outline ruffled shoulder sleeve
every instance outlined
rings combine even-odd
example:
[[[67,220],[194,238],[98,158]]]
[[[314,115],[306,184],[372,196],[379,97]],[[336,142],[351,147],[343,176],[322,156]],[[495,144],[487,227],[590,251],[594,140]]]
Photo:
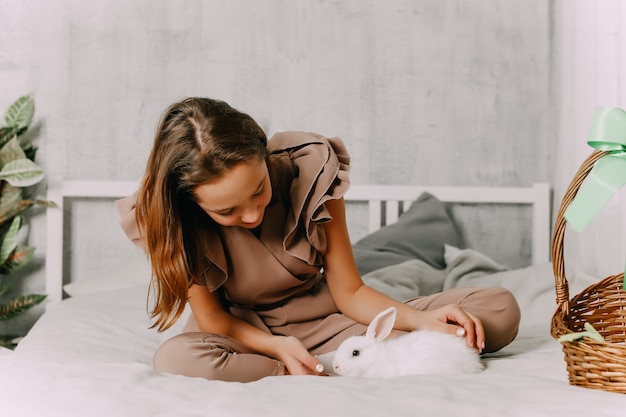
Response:
[[[287,216],[283,245],[285,251],[309,264],[321,264],[321,257],[325,252],[327,243],[323,223],[330,221],[331,217],[325,205],[327,201],[341,198],[349,188],[350,157],[342,140],[336,137],[330,138],[307,132],[282,132],[273,136],[268,145],[272,154],[286,153],[293,166],[294,175],[289,191],[291,207]]]
[[[135,203],[137,195],[137,191],[135,193],[128,197],[116,201],[116,206],[120,219],[120,224],[125,234],[134,244],[144,250],[143,242],[135,218]]]

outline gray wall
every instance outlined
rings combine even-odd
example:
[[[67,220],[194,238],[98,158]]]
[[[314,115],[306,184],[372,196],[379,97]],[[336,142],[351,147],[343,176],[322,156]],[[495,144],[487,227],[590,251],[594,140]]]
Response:
[[[353,183],[455,185],[529,185],[536,181],[552,181],[556,131],[557,64],[555,51],[553,1],[545,0],[385,0],[281,0],[139,0],[117,1],[93,0],[0,0],[0,107],[4,108],[19,95],[33,91],[37,101],[36,129],[41,150],[38,160],[48,174],[75,179],[139,179],[159,116],[168,103],[189,95],[211,96],[225,100],[256,118],[269,134],[282,130],[306,130],[343,137],[353,156],[352,179]],[[73,275],[82,276],[114,263],[133,252],[117,228],[110,201],[93,204],[78,201],[70,205],[66,214],[72,222]],[[470,243],[511,267],[525,264],[528,258],[528,244],[507,236],[526,233],[527,227],[516,224],[528,214],[518,210],[505,214],[504,224],[493,225],[493,213],[472,215],[473,210],[459,210],[460,215],[476,218],[463,221],[478,232]],[[16,282],[16,290],[43,291],[41,263],[45,253],[44,215],[37,215],[31,221],[29,239],[38,249],[38,260]],[[27,329],[42,309],[9,325]]]

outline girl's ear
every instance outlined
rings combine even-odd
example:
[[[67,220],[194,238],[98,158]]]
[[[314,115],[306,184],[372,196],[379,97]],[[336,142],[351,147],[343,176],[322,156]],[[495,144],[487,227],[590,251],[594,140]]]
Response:
[[[368,327],[366,332],[366,336],[375,340],[378,341],[385,339],[389,335],[393,328],[395,322],[396,312],[396,307],[390,307],[377,315],[372,321]]]

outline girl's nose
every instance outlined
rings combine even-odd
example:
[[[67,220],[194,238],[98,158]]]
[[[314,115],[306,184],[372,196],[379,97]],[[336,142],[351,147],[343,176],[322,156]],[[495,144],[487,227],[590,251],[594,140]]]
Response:
[[[261,214],[261,210],[257,207],[254,207],[247,210],[242,214],[241,219],[242,223],[252,224],[256,223],[258,221]]]

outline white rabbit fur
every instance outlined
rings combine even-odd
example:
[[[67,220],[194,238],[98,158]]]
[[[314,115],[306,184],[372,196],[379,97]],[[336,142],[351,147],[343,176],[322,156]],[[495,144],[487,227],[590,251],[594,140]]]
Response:
[[[484,367],[476,350],[467,347],[465,338],[439,332],[422,330],[410,332],[395,338],[386,339],[393,328],[397,309],[391,307],[377,315],[369,325],[364,336],[352,336],[341,343],[336,352],[333,362],[334,373],[345,376],[352,376],[386,378],[404,375],[438,374],[444,375],[481,372]]]

